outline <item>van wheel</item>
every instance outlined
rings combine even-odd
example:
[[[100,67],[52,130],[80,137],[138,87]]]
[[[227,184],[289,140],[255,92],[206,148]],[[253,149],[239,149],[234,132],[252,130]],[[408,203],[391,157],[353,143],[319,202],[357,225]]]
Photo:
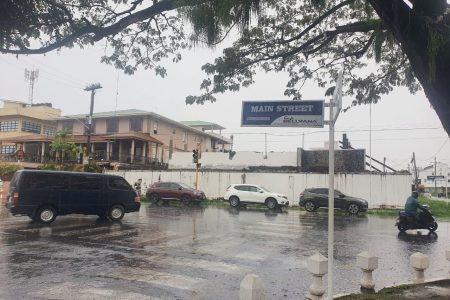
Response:
[[[124,208],[123,206],[119,205],[113,205],[110,209],[108,213],[108,217],[109,217],[111,221],[119,221],[123,218],[125,213]]]
[[[44,206],[40,208],[39,208],[36,214],[35,219],[37,219],[40,223],[47,224],[48,224],[54,221],[57,215],[56,210],[51,206]]]

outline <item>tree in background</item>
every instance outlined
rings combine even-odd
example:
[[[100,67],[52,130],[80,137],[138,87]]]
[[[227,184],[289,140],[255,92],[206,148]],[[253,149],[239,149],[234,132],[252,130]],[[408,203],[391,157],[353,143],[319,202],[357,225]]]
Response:
[[[56,132],[54,139],[50,145],[50,149],[55,153],[55,159],[62,165],[65,159],[73,160],[76,159],[81,151],[81,148],[73,143],[68,141],[71,134],[69,130],[64,130]]]
[[[146,69],[152,69],[160,76],[166,76],[166,71],[160,62],[165,58],[171,58],[175,63],[181,59],[180,51],[198,43],[205,42],[213,45],[221,41],[233,28],[237,28],[241,34],[232,47],[225,49],[222,57],[202,67],[208,77],[201,85],[204,94],[186,97],[186,103],[202,103],[215,100],[215,94],[230,91],[236,91],[253,83],[256,72],[260,70],[270,72],[287,71],[290,76],[284,95],[297,99],[301,99],[301,88],[307,80],[314,80],[331,94],[339,66],[344,65],[344,93],[354,96],[353,105],[378,101],[383,94],[387,94],[398,86],[406,86],[413,94],[422,87],[446,130],[450,134],[450,16],[446,0],[164,0],[156,1],[130,0],[3,0],[0,4],[0,52],[15,54],[40,54],[64,47],[82,46],[105,40],[105,54],[101,60],[131,74],[140,66]],[[192,24],[195,40],[185,34],[184,24],[187,19]],[[374,72],[367,70],[369,65],[377,65]]]

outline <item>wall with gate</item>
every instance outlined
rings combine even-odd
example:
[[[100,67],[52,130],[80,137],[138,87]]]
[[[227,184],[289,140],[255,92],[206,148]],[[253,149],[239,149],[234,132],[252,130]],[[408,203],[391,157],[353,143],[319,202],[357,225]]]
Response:
[[[203,171],[199,173],[199,189],[203,190],[208,198],[221,198],[229,184],[240,183],[259,184],[272,191],[282,193],[287,195],[291,205],[298,205],[299,194],[306,188],[319,187],[328,187],[328,174],[304,173],[257,173],[226,171]],[[410,174],[352,174],[335,174],[335,188],[346,194],[365,199],[369,202],[369,208],[375,208],[384,206],[393,207],[403,207],[405,201],[411,192],[411,181],[412,179]],[[142,193],[144,194],[147,187],[157,181],[168,181],[181,182],[194,187],[195,171],[178,170],[165,170],[161,171],[155,170],[153,171],[126,171],[110,172],[123,176],[132,186],[138,179],[142,179]]]

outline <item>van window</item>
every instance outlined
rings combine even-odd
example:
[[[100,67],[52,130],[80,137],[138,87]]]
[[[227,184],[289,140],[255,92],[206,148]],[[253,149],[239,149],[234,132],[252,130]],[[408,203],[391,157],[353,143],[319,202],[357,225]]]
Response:
[[[108,178],[108,185],[111,189],[126,190],[130,190],[131,188],[127,181],[122,178]]]
[[[101,190],[102,188],[102,179],[101,177],[93,176],[74,176],[72,177],[71,178],[71,189],[74,190]]]
[[[57,174],[35,173],[27,173],[23,175],[25,175],[24,186],[28,189],[34,189],[32,190],[41,189],[68,189],[69,185],[68,177]]]

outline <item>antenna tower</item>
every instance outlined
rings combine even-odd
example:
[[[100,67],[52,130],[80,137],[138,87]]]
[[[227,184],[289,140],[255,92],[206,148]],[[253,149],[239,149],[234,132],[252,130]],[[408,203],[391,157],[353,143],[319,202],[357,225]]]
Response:
[[[39,69],[36,69],[35,71],[34,66],[32,70],[25,69],[25,78],[29,83],[29,92],[28,99],[30,104],[33,104],[34,83],[38,79],[39,75]]]

